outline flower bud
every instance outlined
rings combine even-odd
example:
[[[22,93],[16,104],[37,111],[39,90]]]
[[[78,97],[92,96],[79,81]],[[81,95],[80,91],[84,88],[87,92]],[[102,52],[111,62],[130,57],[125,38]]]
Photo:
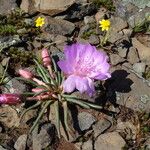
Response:
[[[32,92],[37,93],[41,92],[45,89],[39,88],[34,88],[33,87]]]
[[[23,69],[25,70],[22,69],[19,69],[19,74],[26,79],[32,79],[33,75],[32,73],[27,70]]]
[[[17,94],[0,94],[0,104],[11,104],[9,105],[13,104],[11,105],[17,104],[21,102],[21,95]]]
[[[51,60],[47,49],[43,48],[45,49],[42,49],[42,58],[44,66],[46,66],[46,67],[50,65],[51,64]]]

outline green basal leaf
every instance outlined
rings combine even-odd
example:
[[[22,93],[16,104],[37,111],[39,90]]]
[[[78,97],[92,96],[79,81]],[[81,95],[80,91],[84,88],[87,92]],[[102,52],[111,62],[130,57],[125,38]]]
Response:
[[[53,103],[54,102],[50,100],[46,102],[45,101],[44,105],[41,110],[33,125],[30,129],[29,133],[31,133],[34,129],[43,115],[46,109],[49,105]]]
[[[38,68],[41,73],[41,75],[43,79],[46,83],[50,83],[49,79],[46,74],[45,72],[46,70],[43,66],[38,63],[38,61],[34,60],[34,61],[36,64]]]
[[[35,82],[31,80],[28,80],[24,78],[20,77],[15,77],[15,79],[20,80],[33,85],[37,86],[39,85]]]
[[[59,102],[57,101],[55,101],[54,105],[55,109],[56,119],[56,127],[57,129],[59,139],[60,137],[60,122],[59,109]]]
[[[22,119],[25,114],[32,109],[36,108],[41,105],[42,102],[40,101],[39,100],[36,104],[30,107],[23,111],[23,112],[20,117],[20,123]]]
[[[72,103],[77,104],[85,108],[89,109],[91,107],[81,101],[79,100],[68,98],[66,98],[67,101]]]
[[[67,130],[68,129],[69,131],[68,120],[68,110],[67,101],[65,101],[64,103],[63,101],[63,105],[64,115],[64,122]]]

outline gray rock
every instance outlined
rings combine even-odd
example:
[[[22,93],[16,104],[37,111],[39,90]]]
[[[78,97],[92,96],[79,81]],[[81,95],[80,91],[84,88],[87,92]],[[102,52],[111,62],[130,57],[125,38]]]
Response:
[[[81,130],[81,131],[88,130],[96,120],[96,118],[89,113],[85,112],[82,112],[78,114],[78,118],[79,126]]]
[[[126,21],[119,17],[114,17],[112,18],[111,19],[111,32],[115,32],[116,33],[124,29],[128,26]],[[110,32],[110,34],[111,34],[111,33]]]
[[[73,8],[72,6],[72,9],[67,10],[67,14],[66,14],[62,17],[67,20],[76,19],[82,19],[86,16],[91,15],[94,11],[95,13],[96,8],[94,4],[90,2],[90,3],[75,4]]]
[[[107,10],[105,8],[101,7],[100,8],[96,14],[95,13],[95,18],[98,25],[99,23],[99,21],[103,19],[105,14],[106,14]]]
[[[128,55],[127,54],[128,49],[123,47],[120,47],[116,50],[118,51],[118,55],[123,58],[124,58]]]
[[[133,46],[137,49],[139,56],[140,60],[144,61],[148,64],[150,64],[150,58],[149,60],[150,56],[150,47],[148,47],[144,45],[135,38],[132,38],[132,42]]]
[[[125,37],[122,31],[118,32],[110,32],[108,39],[108,40],[110,43],[114,43],[124,38]]]
[[[38,135],[38,133],[32,133],[34,134],[33,137],[33,149],[36,150],[40,150],[44,149],[50,145],[54,137],[55,133],[54,126],[52,124],[48,123],[46,124],[44,124],[41,129]]]
[[[20,6],[22,10],[26,12],[26,13],[30,13],[31,14],[37,12],[37,11],[40,12],[50,15],[50,16],[55,15],[62,12],[67,10],[73,3],[74,5],[75,0],[22,0],[21,6]]]
[[[127,3],[132,3],[133,4],[139,8],[143,8],[147,7],[145,6],[150,7],[150,1],[148,0],[123,0],[124,3],[129,4]]]
[[[2,36],[4,37],[0,36],[0,52],[4,49],[9,47],[12,46],[13,46],[22,42],[22,40],[18,37],[20,36],[17,35],[13,36]]]
[[[82,146],[82,150],[93,150],[93,141],[89,139],[88,141],[84,142]]]
[[[145,72],[146,64],[144,62],[140,62],[138,63],[134,63],[133,66],[133,70],[140,74],[141,75],[143,75],[141,74]]]
[[[116,132],[112,132],[110,133],[106,133],[99,136],[95,142],[95,150],[122,150],[122,149],[125,145],[126,144],[123,138]]]
[[[112,18],[111,19],[111,26],[109,35],[108,40],[109,42],[113,43],[117,41],[126,37],[127,37],[127,35],[123,35],[125,34],[121,31],[128,26],[126,21],[119,17],[114,17]]]
[[[150,148],[150,137],[148,137],[144,144],[146,149],[149,150]]]
[[[101,119],[97,122],[97,123],[93,125],[94,135],[95,138],[101,134],[109,128],[110,128],[111,124],[112,123],[108,120],[104,118],[103,118]]]
[[[97,45],[99,44],[99,40],[98,36],[92,34],[89,38],[88,40],[90,44]]]
[[[119,63],[123,62],[125,60],[122,58],[117,54],[111,54],[110,57],[110,61],[112,65],[117,65]]]
[[[8,150],[4,148],[3,148],[0,144],[0,150]]]
[[[8,81],[10,82],[8,82],[4,85],[8,88],[3,87],[5,88],[2,88],[2,91],[5,93],[10,93],[8,92],[13,93],[23,93],[27,90],[27,86],[22,82],[17,80],[18,79],[12,78],[12,79]]]
[[[85,16],[84,19],[84,23],[86,24],[95,23],[95,20],[93,16]]]
[[[51,17],[46,17],[47,21],[47,23],[44,28],[45,31],[51,34],[67,35],[69,35],[74,31],[75,27],[76,26],[72,23],[68,21],[60,19],[55,19]]]
[[[0,15],[7,15],[11,13],[11,11],[15,9],[16,8],[17,8],[16,0],[0,0]]]
[[[116,131],[119,133],[123,133],[121,134],[125,135],[126,140],[132,140],[130,139],[134,140],[136,139],[136,137],[137,133],[138,135],[136,127],[133,123],[129,121],[123,122],[119,119],[117,120],[117,124]]]
[[[138,54],[136,48],[132,47],[130,47],[129,50],[127,57],[127,60],[132,64],[139,62]]]
[[[17,150],[26,150],[26,146],[27,136],[28,135],[24,134],[20,136],[15,143],[14,148]]]
[[[145,79],[138,75],[130,68],[123,65],[121,69],[118,65],[117,71],[118,70],[121,70],[116,72],[115,74],[112,74],[112,79],[114,79],[114,83],[113,81],[109,86],[109,87],[111,91],[114,90],[116,95],[116,103],[125,107],[127,107],[135,111],[144,112],[150,112],[150,89],[149,85],[146,81]],[[112,96],[111,94],[110,96]]]

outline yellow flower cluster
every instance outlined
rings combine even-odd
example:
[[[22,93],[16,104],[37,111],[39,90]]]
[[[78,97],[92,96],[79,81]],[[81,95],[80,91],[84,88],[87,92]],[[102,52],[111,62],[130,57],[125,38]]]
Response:
[[[102,29],[102,31],[106,31],[104,30],[108,31],[110,27],[110,21],[108,20],[102,19],[100,22],[99,20],[100,26]]]
[[[45,18],[41,17],[38,17],[35,21],[35,26],[38,27],[42,27],[45,23]]]

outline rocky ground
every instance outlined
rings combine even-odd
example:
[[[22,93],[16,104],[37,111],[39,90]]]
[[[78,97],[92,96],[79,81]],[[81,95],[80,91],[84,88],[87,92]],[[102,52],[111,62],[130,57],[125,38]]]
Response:
[[[61,58],[64,45],[68,42],[72,42],[76,41],[86,43],[90,43],[100,49],[106,51],[110,59],[112,77],[108,80],[101,84],[97,82],[97,93],[94,98],[96,103],[103,106],[103,110],[89,110],[74,106],[70,106],[70,126],[74,131],[68,142],[65,138],[58,139],[54,124],[47,121],[45,116],[34,130],[30,136],[28,133],[29,129],[39,111],[35,109],[29,111],[20,123],[20,115],[23,110],[33,104],[30,103],[24,103],[16,106],[0,105],[0,150],[62,150],[144,150],[150,150],[150,4],[149,0],[83,0],[57,0],[53,1],[47,0],[1,0],[0,3],[0,93],[22,93],[29,90],[30,86],[17,79],[18,75],[17,72],[19,68],[26,67],[34,71],[34,65],[33,58],[38,57],[42,47],[52,43],[50,47],[50,51],[52,55],[56,55]],[[104,18],[110,20],[111,26],[107,42],[103,46],[100,44],[104,35],[99,26],[99,21]],[[35,21],[38,16],[44,17],[46,22],[39,31],[35,26]],[[4,80],[2,81],[2,76],[5,68],[7,68]],[[88,96],[87,99],[91,100]]]

